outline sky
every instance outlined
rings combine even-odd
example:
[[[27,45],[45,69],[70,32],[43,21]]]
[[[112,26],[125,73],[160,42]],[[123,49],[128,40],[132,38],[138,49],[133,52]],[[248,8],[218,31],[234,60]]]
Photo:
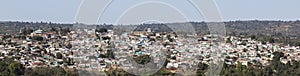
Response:
[[[34,22],[38,22],[42,21],[44,22],[67,23],[72,23],[76,22],[76,16],[78,15],[78,11],[81,6],[82,0],[0,0],[0,21],[15,21]],[[300,17],[300,13],[299,6],[300,0],[215,0],[215,2],[223,21],[247,20],[286,20],[284,21],[293,20],[298,20]],[[102,13],[100,19],[99,17],[98,23],[110,23],[112,24],[117,22],[120,16],[124,15],[124,11],[126,12],[130,8],[131,8],[137,4],[146,1],[144,0],[115,0],[107,7],[108,9]],[[166,4],[172,6],[178,10],[183,13],[187,21],[201,21],[205,20],[203,14],[200,13],[193,7],[183,0],[159,0]],[[150,9],[156,11],[162,11],[164,9],[156,10]],[[168,20],[164,21],[168,23]]]

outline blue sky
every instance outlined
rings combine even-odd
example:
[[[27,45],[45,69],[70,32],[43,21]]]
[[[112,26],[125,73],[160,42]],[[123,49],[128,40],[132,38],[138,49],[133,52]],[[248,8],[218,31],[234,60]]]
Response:
[[[38,21],[38,22],[42,21],[62,23],[74,23],[75,17],[80,6],[81,0],[0,0],[0,21],[25,21],[34,22]],[[215,0],[222,16],[224,21],[243,20],[256,20],[254,19],[261,20],[298,20],[300,17],[300,13],[299,6],[300,0]],[[103,15],[101,23],[113,23],[114,18],[118,17],[118,14],[130,6],[137,1],[133,0],[127,0],[125,3],[124,0],[116,0],[108,7],[116,9],[114,10],[107,10]],[[202,21],[203,19],[201,15],[194,11],[187,5],[182,4],[179,0],[165,0],[163,1],[172,5],[178,5],[174,6],[189,16],[189,21]],[[138,0],[141,1],[143,0]]]

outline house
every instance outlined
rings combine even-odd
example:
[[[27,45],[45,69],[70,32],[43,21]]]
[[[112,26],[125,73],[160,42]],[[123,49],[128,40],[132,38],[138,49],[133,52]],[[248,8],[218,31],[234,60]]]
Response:
[[[39,29],[31,33],[31,36],[37,36],[35,35],[39,36],[42,36],[43,30]]]

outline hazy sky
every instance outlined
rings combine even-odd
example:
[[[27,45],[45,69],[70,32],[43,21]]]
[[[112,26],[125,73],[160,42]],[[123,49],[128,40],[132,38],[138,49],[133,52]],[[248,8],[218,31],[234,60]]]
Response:
[[[75,17],[80,6],[81,0],[0,0],[0,21],[41,21],[65,23],[74,23]],[[224,21],[241,20],[255,20],[253,19],[262,20],[296,20],[300,18],[300,9],[299,11],[300,4],[300,0],[215,0],[222,16]],[[115,10],[108,10],[102,15],[104,15],[100,20],[102,19],[101,23],[113,23],[113,20],[118,17],[119,13],[133,5],[135,3],[143,1],[141,0],[127,0],[124,2],[126,0],[115,0],[109,7]],[[162,0],[171,5],[179,5],[183,7],[178,7],[174,6],[179,9],[178,10],[182,11],[189,16],[189,21],[202,21],[203,19],[201,15],[194,11],[187,5],[182,4],[182,0]],[[169,3],[168,1],[173,1]]]

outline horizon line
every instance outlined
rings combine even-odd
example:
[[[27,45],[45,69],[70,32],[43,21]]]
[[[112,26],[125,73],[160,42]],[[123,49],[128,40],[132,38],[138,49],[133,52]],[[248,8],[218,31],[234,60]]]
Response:
[[[88,25],[135,25],[150,24],[165,24],[180,23],[200,23],[204,22],[206,23],[221,22],[229,22],[244,21],[279,21],[288,22],[293,21],[291,22],[296,21],[300,21],[300,19],[294,20],[277,20],[273,19],[275,20],[261,19],[247,19],[245,20],[233,20],[217,21],[194,21],[178,22],[169,22],[153,23],[145,23],[129,24],[121,24],[105,23],[89,24]],[[54,22],[50,21],[30,21],[14,20],[4,20],[0,21],[0,23],[7,22],[13,22],[28,23],[44,23],[51,24],[49,23],[54,24],[83,24],[87,25],[84,23],[72,22],[58,22],[52,21]]]

